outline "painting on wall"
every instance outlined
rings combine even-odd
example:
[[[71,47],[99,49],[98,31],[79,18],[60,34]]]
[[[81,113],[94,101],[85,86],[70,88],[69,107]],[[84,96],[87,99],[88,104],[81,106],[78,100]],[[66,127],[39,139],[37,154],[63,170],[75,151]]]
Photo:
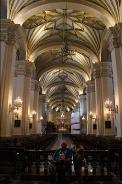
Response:
[[[15,120],[14,123],[14,128],[19,128],[21,124],[21,120]]]
[[[110,121],[105,121],[105,128],[111,128],[111,121],[109,120]]]

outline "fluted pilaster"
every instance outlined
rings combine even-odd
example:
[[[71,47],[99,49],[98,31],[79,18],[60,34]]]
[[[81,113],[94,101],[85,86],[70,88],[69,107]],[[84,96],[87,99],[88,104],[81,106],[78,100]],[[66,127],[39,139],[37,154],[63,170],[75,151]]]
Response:
[[[2,54],[2,69],[1,86],[1,103],[2,107],[1,114],[1,136],[7,136],[11,135],[11,131],[12,121],[11,115],[9,112],[9,105],[12,104],[12,98],[13,84],[12,86],[14,74],[14,69],[16,57],[16,46],[15,48],[16,40],[16,35],[18,27],[19,26],[15,24],[9,20],[1,20],[1,31],[0,40],[2,41],[4,50],[3,50],[4,52]]]
[[[96,92],[96,110],[98,126],[97,133],[99,135],[112,135],[114,134],[113,127],[113,120],[111,118],[109,119],[111,122],[111,128],[109,129],[105,128],[106,115],[106,111],[104,103],[108,97],[113,102],[114,102],[113,89],[112,69],[111,63],[112,62],[100,62],[102,63],[95,64],[94,69],[95,88]]]
[[[23,102],[22,117],[22,133],[25,134],[29,134],[29,124],[30,108],[30,97],[31,85],[31,81],[33,70],[33,63],[29,62],[26,62],[26,70],[24,82],[24,87],[23,98]]]
[[[34,96],[34,102],[33,106],[35,110],[37,113],[33,123],[33,133],[38,133],[38,126],[39,114],[38,110],[39,111],[38,107],[39,101],[39,94],[40,86],[39,81],[35,80]]]
[[[95,130],[93,133],[93,124],[97,122],[95,122],[94,123],[93,118],[90,118],[92,117],[88,115],[92,112],[95,117],[96,115],[96,101],[95,86],[95,81],[93,80],[89,81],[87,81],[87,134],[91,134],[95,133],[96,134]]]
[[[79,101],[80,105],[80,115],[81,121],[80,119],[81,123],[81,135],[82,133],[85,134],[87,133],[87,126],[86,117],[87,113],[86,100],[86,94],[81,94],[80,97]],[[82,120],[82,117],[86,118]]]
[[[21,61],[16,61],[15,70],[13,85],[13,101],[19,96],[22,100],[23,102],[24,88],[24,84],[26,72],[26,62],[28,61],[24,60],[19,60]],[[16,128],[15,126],[14,128],[14,117],[13,119],[12,134],[13,135],[19,135],[23,134],[22,131],[22,110],[19,114],[19,120],[21,120],[21,122],[20,127]]]
[[[109,45],[109,48],[111,52],[112,64],[114,80],[114,84],[115,100],[115,105],[118,105],[118,113],[116,114],[115,125],[116,123],[117,132],[117,136],[122,136],[122,94],[121,96],[122,90],[122,22],[120,23],[119,23],[113,27],[110,28],[111,33],[111,37]]]
[[[45,109],[46,103],[46,95],[42,94],[39,94],[39,98],[38,109],[38,115],[39,119],[38,128],[38,133],[41,133],[44,129],[46,125],[47,117]],[[43,120],[40,120],[41,115],[43,118]]]

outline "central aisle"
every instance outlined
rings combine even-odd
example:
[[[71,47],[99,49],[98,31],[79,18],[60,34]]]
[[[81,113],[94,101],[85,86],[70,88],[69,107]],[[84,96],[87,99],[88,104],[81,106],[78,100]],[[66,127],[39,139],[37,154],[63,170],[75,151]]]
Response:
[[[52,145],[47,148],[47,150],[55,150],[60,148],[62,143],[62,142],[66,142],[67,143],[67,147],[70,148],[74,147],[73,146],[73,143],[70,138],[66,135],[61,134],[63,133],[58,133],[60,134],[57,134],[57,138],[55,142],[54,140],[54,144],[53,142]]]

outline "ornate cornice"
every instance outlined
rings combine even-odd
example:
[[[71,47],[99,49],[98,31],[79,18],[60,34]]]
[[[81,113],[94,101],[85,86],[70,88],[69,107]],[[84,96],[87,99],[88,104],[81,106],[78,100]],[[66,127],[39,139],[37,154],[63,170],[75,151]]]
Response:
[[[35,80],[31,80],[31,90],[34,91],[35,89]]]
[[[0,41],[4,41],[8,44],[14,44],[16,41],[16,35],[19,25],[20,24],[14,24],[14,22],[13,22],[9,19],[1,19],[0,22],[0,28],[1,26],[0,33]]]
[[[110,51],[112,49],[112,45],[114,49],[115,48],[122,47],[122,23],[120,23],[116,24],[114,27],[110,27],[110,30],[112,34],[112,41],[110,43],[111,47],[110,45]]]
[[[1,19],[0,22],[0,29],[1,27],[0,32],[0,41],[7,41],[8,35],[8,28],[11,22],[11,20],[7,19]]]
[[[40,86],[39,81],[35,80],[35,91],[39,91],[40,90]]]
[[[80,99],[86,99],[86,94],[82,94],[78,96],[80,96]]]
[[[14,44],[16,41],[16,36],[17,30],[19,26],[18,24],[14,24],[11,20],[7,19],[1,19],[0,22],[0,28],[1,26],[0,33],[0,41],[4,41],[8,44]]]
[[[24,61],[19,60],[16,64],[15,69],[15,77],[19,76],[20,75],[24,75],[25,77],[26,71],[26,61],[22,60]]]
[[[112,69],[112,63],[110,62],[102,62],[98,64],[97,62],[94,66],[94,70],[93,75],[94,79],[97,78],[103,77],[107,77],[112,78],[113,74]]]
[[[10,26],[8,28],[8,37],[7,44],[15,44],[16,40],[16,33],[19,26],[18,24],[10,24]]]
[[[33,63],[29,62],[27,62],[26,65],[26,77],[32,78],[30,77],[32,77],[33,67]]]
[[[39,91],[40,87],[39,85],[39,81],[35,80],[32,79],[31,82],[31,90],[36,91],[40,92]]]
[[[41,94],[40,96],[39,94],[39,100],[44,103],[46,102],[46,95],[45,94]]]
[[[86,85],[87,83],[86,89],[87,93],[90,93],[95,92],[95,81],[93,80],[89,80],[91,81],[87,81]]]

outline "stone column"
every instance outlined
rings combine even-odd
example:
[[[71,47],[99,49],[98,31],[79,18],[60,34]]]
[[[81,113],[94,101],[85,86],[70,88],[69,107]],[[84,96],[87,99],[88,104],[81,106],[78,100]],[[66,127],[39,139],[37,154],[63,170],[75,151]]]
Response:
[[[43,94],[39,94],[39,98],[38,109],[38,115],[39,119],[38,126],[38,133],[42,133],[42,132],[44,129],[46,125],[46,120],[47,122],[46,118],[45,105],[45,99],[46,101],[45,97],[47,97]],[[41,121],[40,117],[44,117],[43,118]]]
[[[37,117],[37,113],[34,108],[34,97],[35,85],[35,81],[32,77],[31,81],[30,90],[28,95],[29,95],[28,111],[28,119],[29,123],[28,121],[29,125],[28,123],[29,129],[29,134],[33,134],[34,133],[33,129],[34,127],[34,123]],[[32,113],[35,112],[35,114]]]
[[[85,134],[87,133],[87,120],[86,122],[87,114],[86,99],[86,95],[85,94],[81,94],[80,97],[79,101],[80,105],[80,116],[81,130],[81,135],[82,133]]]
[[[97,132],[98,135],[112,135],[114,134],[113,121],[111,117],[110,118],[109,120],[111,125],[111,128],[106,128],[105,125],[107,120],[106,113],[105,102],[108,98],[113,102],[114,102],[113,87],[112,73],[112,69],[111,62],[102,62],[100,63],[96,63],[94,66],[94,74],[95,82],[96,100],[96,107],[97,121],[98,125]]]
[[[94,124],[96,124],[96,121],[93,120],[95,120],[96,112],[96,100],[95,85],[95,81],[93,80],[89,81],[87,81],[87,134],[96,134],[96,130],[94,129],[93,128]],[[91,115],[92,112],[92,117]]]
[[[1,66],[0,72],[1,70],[0,79],[0,83],[1,91],[0,96],[1,94],[1,99],[0,106],[1,104],[0,116],[0,120],[2,120],[2,113],[3,113],[2,111],[2,107],[3,103],[2,105],[3,96],[3,92],[4,92],[2,88],[3,88],[3,83],[2,85],[3,81],[3,79],[2,75],[3,77],[3,73],[4,69],[3,71],[3,66],[5,58],[5,54],[7,45],[6,43],[7,39],[8,25],[10,24],[10,20],[4,21],[6,20],[0,20],[0,29],[1,27],[0,32],[0,47],[1,45],[0,54],[0,60],[1,58],[0,64],[1,62],[0,68]],[[5,136],[4,133],[4,128],[5,128],[3,124],[2,126],[3,122],[4,121],[1,121],[0,124],[0,136]]]
[[[80,116],[84,115],[85,113],[85,116],[87,112],[86,101],[86,94],[81,94],[80,97],[79,101],[80,103]]]
[[[26,65],[26,73],[24,83],[24,87],[23,100],[22,115],[22,133],[23,135],[28,134],[29,134],[29,121],[30,105],[29,101],[30,99],[31,84],[31,80],[33,68],[33,63],[29,62],[27,62]]]
[[[24,83],[26,71],[26,61],[24,60],[17,60],[16,62],[15,75],[13,83],[13,101],[19,96],[23,101],[24,89]],[[22,133],[22,124],[21,122],[20,127],[14,127],[14,117],[13,119],[12,134],[13,135],[21,135]],[[20,119],[22,123],[22,107],[19,111],[19,121]]]
[[[116,124],[117,132],[117,136],[120,137],[122,136],[122,22],[120,23],[119,23],[113,27],[110,28],[112,35],[110,42],[110,48],[112,61],[113,75],[114,84],[115,100],[115,107],[117,104],[118,108],[118,113],[116,113],[115,124]]]
[[[81,133],[80,130],[80,106],[79,102],[78,102],[75,107],[75,108],[71,114],[71,134],[80,134]]]
[[[1,70],[0,68],[1,72],[0,85],[2,81],[1,81],[3,74],[3,70],[4,72],[3,68],[4,60],[6,49],[6,43],[7,39],[8,27],[10,23],[10,20],[2,20],[1,18],[0,23],[0,29],[1,27],[0,32],[0,47],[1,45],[0,53],[1,65]]]
[[[49,106],[48,115],[48,121],[52,122],[53,120],[53,111]]]
[[[34,97],[34,102],[33,107],[37,114],[36,114],[33,124],[33,133],[36,133],[34,134],[38,133],[38,126],[39,114],[38,110],[39,96],[39,88],[40,90],[39,85],[39,81],[35,80],[35,84]]]
[[[9,105],[12,104],[12,97],[13,85],[12,87],[13,82],[14,72],[16,56],[16,45],[15,47],[16,39],[16,32],[18,28],[18,25],[14,24],[14,23],[3,20],[2,20],[5,25],[2,27],[3,31],[6,30],[7,34],[7,40],[5,45],[5,43],[3,44],[4,50],[2,58],[2,70],[1,87],[1,118],[0,135],[3,136],[10,136],[12,132],[12,128],[11,130],[12,124],[12,118],[9,112]]]

